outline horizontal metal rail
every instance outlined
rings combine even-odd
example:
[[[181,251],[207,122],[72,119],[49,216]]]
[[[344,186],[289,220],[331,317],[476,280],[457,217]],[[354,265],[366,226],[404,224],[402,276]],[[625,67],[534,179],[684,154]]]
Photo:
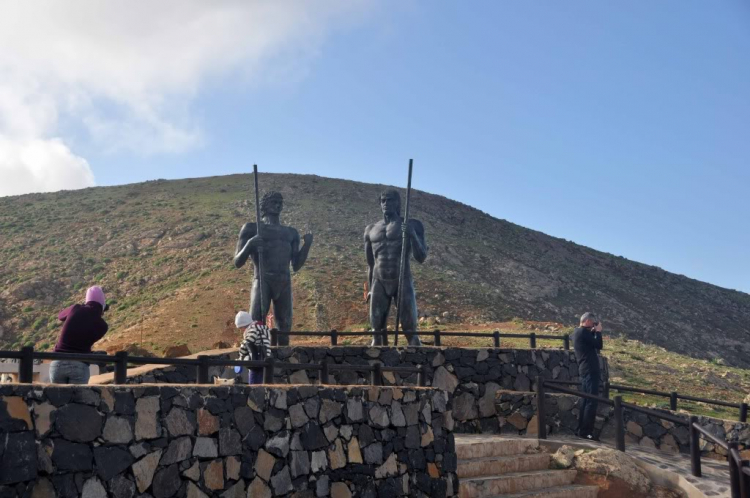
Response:
[[[500,348],[501,338],[529,339],[530,348],[537,348],[536,340],[559,340],[563,342],[563,349],[570,350],[570,334],[558,335],[528,333],[530,334],[502,333],[498,330],[489,333],[483,332],[446,332],[438,330],[432,331],[414,331],[410,333],[419,336],[433,336],[435,346],[441,346],[441,337],[460,337],[489,338],[493,339],[493,347]],[[271,344],[274,346],[278,345],[278,337],[282,336],[289,337],[295,336],[330,337],[332,346],[338,345],[338,337],[369,337],[373,335],[378,335],[384,338],[384,344],[387,344],[387,337],[396,334],[392,331],[369,332],[341,332],[334,330],[327,332],[286,331],[282,332],[272,328],[271,333]]]
[[[555,385],[551,385],[547,380],[543,381],[544,385],[549,388],[562,393],[569,394],[588,399],[595,400],[599,402],[610,406],[614,406],[614,402],[612,400],[598,396],[562,387]]]
[[[695,428],[703,437],[707,439],[713,443],[718,445],[728,452],[729,450],[729,444],[724,440],[719,439],[713,434],[708,431],[703,427],[697,423],[693,423]]]
[[[685,395],[678,394],[678,398],[686,400],[691,401],[706,403],[722,406],[734,408],[741,408],[743,403],[734,403],[717,400],[713,400]]]
[[[128,365],[148,365],[191,366],[197,369],[196,378],[198,384],[206,384],[210,382],[209,367],[213,366],[226,367],[244,367],[250,369],[263,369],[263,383],[273,384],[276,369],[319,371],[321,383],[328,384],[330,380],[329,374],[330,370],[369,372],[371,376],[371,385],[383,385],[383,372],[391,372],[417,374],[417,384],[421,387],[426,386],[426,376],[421,364],[415,367],[385,366],[379,363],[360,365],[345,365],[325,362],[319,363],[303,363],[281,362],[271,358],[261,361],[238,360],[221,358],[212,358],[202,354],[194,358],[159,358],[132,356],[122,350],[114,355],[46,352],[35,352],[32,347],[25,347],[18,351],[0,351],[0,358],[18,359],[18,382],[23,383],[33,383],[33,363],[35,359],[45,359],[69,361],[82,361],[88,363],[115,363],[114,384],[126,384],[128,376]]]
[[[676,416],[660,412],[629,403],[623,402],[623,406],[628,408],[634,411],[669,421],[678,424],[688,425],[689,421]]]

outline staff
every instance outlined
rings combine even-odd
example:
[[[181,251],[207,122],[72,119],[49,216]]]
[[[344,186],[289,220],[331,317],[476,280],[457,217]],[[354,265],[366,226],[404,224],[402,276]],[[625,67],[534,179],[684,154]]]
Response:
[[[409,234],[408,227],[412,177],[413,159],[410,159],[409,164],[405,215],[402,223],[402,246],[397,297],[397,307],[395,327],[395,334],[394,345],[398,345],[400,318],[400,313],[403,308],[403,283],[405,276],[406,264],[408,253],[407,243],[409,242]]]
[[[262,244],[257,247],[258,255],[258,277],[260,297],[260,319],[261,323],[265,324],[265,320],[263,292],[264,287],[263,282],[263,247]],[[257,236],[262,239],[261,234],[261,227],[262,223],[260,211],[260,203],[258,181],[258,172],[257,165],[253,165],[255,199],[256,221]]]

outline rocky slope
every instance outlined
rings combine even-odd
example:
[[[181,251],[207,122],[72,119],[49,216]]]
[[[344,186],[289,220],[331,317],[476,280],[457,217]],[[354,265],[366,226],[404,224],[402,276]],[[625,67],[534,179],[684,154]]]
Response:
[[[101,284],[115,302],[108,317],[112,327],[111,340],[121,344],[139,342],[146,349],[159,350],[168,344],[186,343],[194,350],[235,336],[232,322],[235,311],[247,306],[250,269],[234,270],[231,261],[240,225],[253,218],[249,175],[229,176],[148,183],[56,193],[0,198],[0,345],[14,348],[30,342],[44,349],[53,343],[57,330],[55,315],[61,307],[81,299],[88,284]],[[453,329],[518,318],[573,324],[582,311],[590,309],[601,313],[610,331],[698,358],[719,359],[733,365],[750,367],[750,295],[728,290],[585,247],[491,217],[481,211],[443,197],[417,191],[413,194],[413,216],[423,221],[431,251],[426,264],[415,266],[421,313],[432,317],[426,322]],[[295,329],[363,329],[368,317],[362,300],[365,265],[362,243],[363,228],[380,217],[377,197],[383,186],[310,176],[261,174],[261,188],[281,191],[285,196],[284,222],[302,231],[308,226],[315,234],[315,243],[306,267],[294,277]]]

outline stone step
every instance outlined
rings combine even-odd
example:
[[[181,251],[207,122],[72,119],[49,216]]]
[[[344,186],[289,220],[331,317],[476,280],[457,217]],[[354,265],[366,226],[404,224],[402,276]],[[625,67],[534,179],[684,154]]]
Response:
[[[494,476],[511,473],[548,469],[550,457],[548,453],[540,453],[536,454],[528,454],[514,455],[501,457],[495,456],[463,460],[459,460],[457,472],[459,478],[467,478],[483,476]]]
[[[459,498],[486,498],[501,495],[515,494],[524,492],[571,485],[577,474],[576,470],[538,470],[532,471],[511,473],[499,476],[467,478],[460,479],[459,488]]]
[[[488,440],[456,441],[456,452],[458,459],[462,460],[495,456],[502,456],[521,455],[538,448],[538,441],[534,439],[507,439],[503,440],[495,439]]]
[[[561,486],[550,488],[529,491],[513,494],[499,495],[491,498],[500,498],[500,496],[507,498],[596,498],[599,490],[598,486],[578,485],[571,485],[567,486]]]

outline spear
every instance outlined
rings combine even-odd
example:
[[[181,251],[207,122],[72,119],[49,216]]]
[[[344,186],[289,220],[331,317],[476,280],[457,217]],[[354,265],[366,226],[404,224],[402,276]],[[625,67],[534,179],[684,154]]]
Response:
[[[265,325],[265,319],[263,293],[263,248],[262,244],[257,248],[258,254],[258,276],[260,299],[260,311],[261,315],[260,320]],[[258,181],[258,172],[257,165],[253,165],[255,199],[256,221],[256,232],[259,237],[261,234],[261,227],[262,223],[260,211],[260,203]]]
[[[403,289],[408,251],[407,244],[409,241],[408,227],[409,217],[409,210],[411,191],[412,172],[413,164],[413,159],[410,159],[409,164],[407,190],[405,209],[405,215],[403,221],[405,227],[402,231],[402,246],[397,297],[398,302],[396,316],[394,345],[398,345],[400,314],[403,309]]]

